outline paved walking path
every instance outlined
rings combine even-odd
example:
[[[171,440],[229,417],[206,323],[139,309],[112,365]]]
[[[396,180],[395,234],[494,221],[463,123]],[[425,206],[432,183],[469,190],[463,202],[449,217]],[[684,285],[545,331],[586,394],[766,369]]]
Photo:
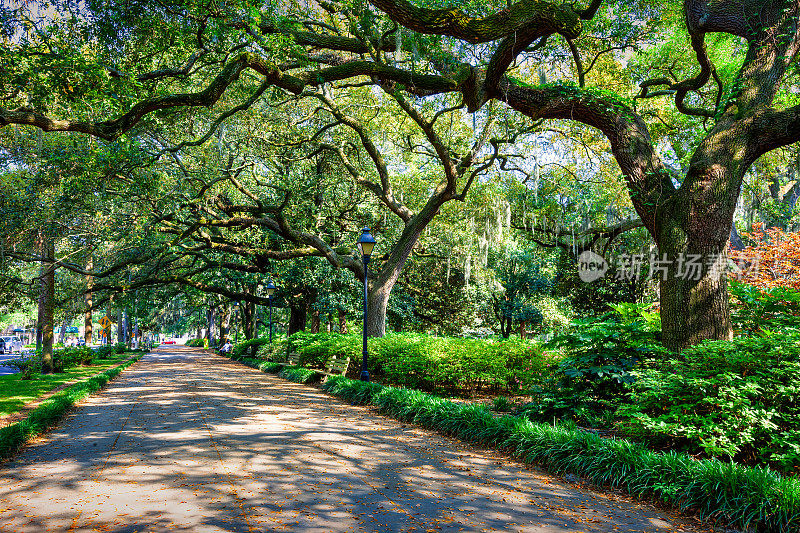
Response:
[[[275,531],[320,532],[357,531],[416,531],[657,532],[698,530],[650,506],[571,487],[555,479],[498,455],[380,416],[369,408],[351,406],[306,386],[291,383],[196,349],[173,347],[152,352],[70,414],[55,431],[29,447],[13,461],[0,466],[0,532],[91,531],[139,532],[144,531]]]

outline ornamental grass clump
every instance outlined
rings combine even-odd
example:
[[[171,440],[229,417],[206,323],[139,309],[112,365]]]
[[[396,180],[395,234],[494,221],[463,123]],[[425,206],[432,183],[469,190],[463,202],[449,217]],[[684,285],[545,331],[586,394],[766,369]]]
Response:
[[[278,373],[279,377],[283,378],[296,383],[304,383],[302,384],[310,383],[319,378],[319,374],[313,370],[301,367],[290,366],[286,366]]]
[[[352,380],[339,376],[332,376],[322,385],[325,390],[352,403],[376,405],[380,410],[401,420],[416,423],[468,441],[498,447],[527,462],[541,464],[553,472],[578,474],[595,483],[622,489],[635,496],[655,498],[683,510],[693,510],[708,519],[753,531],[788,533],[800,529],[800,482],[764,468],[743,466],[712,459],[697,460],[688,455],[672,451],[664,453],[651,451],[639,444],[620,439],[603,438],[594,433],[579,429],[535,423],[527,419],[508,415],[497,417],[483,406],[456,403],[418,391]]]

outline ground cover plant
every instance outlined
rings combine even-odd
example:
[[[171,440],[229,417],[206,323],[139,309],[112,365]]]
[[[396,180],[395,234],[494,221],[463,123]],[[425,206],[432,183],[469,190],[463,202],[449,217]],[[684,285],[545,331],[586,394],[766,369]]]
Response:
[[[71,386],[47,399],[30,413],[24,420],[11,424],[0,429],[0,458],[8,457],[23,444],[56,423],[71,407],[92,393],[100,389],[123,370],[140,359],[143,354],[139,353],[129,360]]]
[[[320,374],[311,369],[298,366],[285,366],[279,371],[278,376],[293,382],[306,384],[315,381],[320,378]]]
[[[787,471],[796,471],[800,466],[800,330],[784,329],[779,332],[764,332],[760,335],[735,338],[731,341],[708,341],[684,350],[679,358],[651,362],[634,373],[637,378],[619,412],[625,429],[655,445],[668,446],[751,464],[765,464]]]
[[[593,427],[610,427],[615,423],[616,410],[635,378],[634,369],[643,362],[663,359],[668,353],[659,341],[659,323],[657,314],[635,304],[614,305],[614,311],[595,318],[576,320],[570,329],[555,336],[545,347],[553,355],[530,389],[532,401],[516,410],[516,414],[523,415],[535,421],[551,422],[555,419],[569,421]]]
[[[119,354],[115,353],[104,357],[96,356],[90,366],[73,365],[67,368],[62,372],[50,374],[37,374],[31,379],[22,379],[22,374],[11,374],[0,377],[0,416],[11,414],[18,411],[23,405],[68,382],[78,379],[84,379],[119,364],[123,360],[128,358],[131,354]]]
[[[740,334],[753,334],[766,330],[776,331],[786,328],[800,328],[800,291],[795,289],[781,286],[766,288],[738,282],[732,279],[730,286],[730,290],[732,298],[732,320],[735,327]]]

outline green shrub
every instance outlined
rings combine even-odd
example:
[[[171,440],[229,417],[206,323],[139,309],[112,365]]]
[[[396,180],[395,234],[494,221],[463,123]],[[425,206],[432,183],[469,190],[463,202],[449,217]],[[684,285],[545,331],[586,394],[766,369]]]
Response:
[[[641,361],[664,358],[668,352],[658,342],[660,321],[637,304],[620,304],[614,306],[616,313],[605,315],[599,319],[577,320],[570,331],[556,336],[546,347],[563,353],[563,357],[550,367],[547,378],[531,388],[532,402],[522,407],[517,413],[537,421],[548,421],[554,418],[571,419],[597,427],[611,424],[613,417],[609,416],[634,380],[634,367]]]
[[[800,328],[800,292],[790,288],[779,287],[763,290],[751,285],[731,280],[729,284],[729,290],[731,294],[731,306],[732,322],[737,330],[747,333],[755,333],[765,329],[776,330],[787,328]]]
[[[196,338],[194,339],[190,339],[185,342],[185,346],[192,347],[204,347],[204,342],[207,340],[203,338]]]
[[[638,378],[629,395],[629,403],[620,409],[620,414],[631,418],[625,425],[637,434],[660,438],[694,451],[701,450],[712,456],[733,457],[745,462],[764,462],[790,469],[800,466],[800,331],[785,330],[777,334],[736,338],[732,341],[707,341],[682,351],[683,360],[673,360],[651,365],[637,372]]]
[[[0,362],[0,366],[15,368],[20,372],[20,380],[29,380],[33,378],[33,376],[41,371],[42,363],[41,358],[37,355],[36,355],[25,358],[12,359]]]
[[[103,359],[107,359],[111,355],[115,353],[116,349],[114,345],[107,344],[109,345],[104,345],[94,349],[94,353],[96,358]]]
[[[288,345],[290,351],[296,351],[300,356],[300,366],[322,369],[330,357],[350,357],[352,361],[357,359],[361,353],[362,347],[362,337],[358,335],[344,335],[333,333],[305,334],[300,335],[296,333],[289,338]]]
[[[800,529],[800,481],[794,478],[785,478],[765,468],[745,467],[716,460],[697,460],[685,454],[653,452],[638,444],[619,439],[607,439],[582,430],[533,423],[526,419],[510,416],[496,417],[483,406],[455,403],[417,391],[352,380],[333,375],[322,386],[328,392],[356,404],[374,404],[382,411],[401,420],[419,424],[468,441],[498,447],[529,463],[541,464],[553,472],[578,474],[595,483],[609,485],[639,497],[653,497],[683,510],[691,508],[703,517],[712,517],[717,521],[755,531],[788,532]]]
[[[90,347],[83,346],[79,347],[68,347],[53,351],[54,367],[58,367],[62,371],[67,368],[71,368],[80,364],[91,365],[96,353]]]
[[[426,390],[443,390],[460,393],[482,389],[517,391],[538,379],[545,366],[545,355],[540,346],[515,339],[503,341],[439,337],[417,334],[391,334],[384,337],[369,339],[369,371],[374,376],[395,384]],[[352,361],[359,361],[362,353],[362,336],[298,332],[287,339],[287,350],[300,353],[300,364],[305,367],[322,368],[331,356],[350,357]],[[359,365],[351,365],[353,372],[357,372]]]
[[[287,339],[282,339],[278,340],[274,339],[272,343],[263,344],[257,348],[255,356],[260,359],[275,361],[284,361],[287,353]]]
[[[243,341],[234,346],[231,353],[235,357],[254,357],[259,347],[269,343],[269,339],[265,338],[256,338]]]
[[[370,372],[395,384],[423,390],[446,390],[454,392],[472,391],[482,389],[516,391],[526,386],[540,375],[545,366],[544,353],[540,346],[514,339],[503,341],[439,337],[417,334],[392,334],[379,339],[370,339]]]

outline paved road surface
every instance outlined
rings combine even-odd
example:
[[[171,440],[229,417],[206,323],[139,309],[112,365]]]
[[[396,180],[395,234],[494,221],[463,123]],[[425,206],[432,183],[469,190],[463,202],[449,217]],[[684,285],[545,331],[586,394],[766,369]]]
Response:
[[[112,531],[121,532],[160,531],[222,532],[267,531],[335,532],[342,531],[417,531],[656,532],[696,530],[649,506],[570,487],[544,474],[489,452],[380,416],[372,410],[343,403],[309,387],[293,384],[193,348],[163,347],[143,359],[69,415],[48,437],[30,446],[12,462],[0,466],[0,532]]]
[[[16,373],[19,371],[12,367],[8,367],[0,366],[0,375],[6,375]],[[13,359],[17,359],[21,356],[15,353],[16,354],[4,354],[0,355],[0,362],[1,362]]]

